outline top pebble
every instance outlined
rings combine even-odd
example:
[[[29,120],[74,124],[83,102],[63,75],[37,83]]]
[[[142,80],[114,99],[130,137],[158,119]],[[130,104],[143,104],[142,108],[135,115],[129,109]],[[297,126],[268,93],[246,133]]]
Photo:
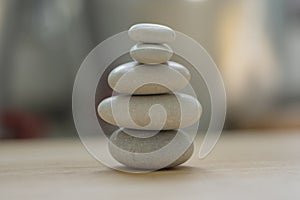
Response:
[[[143,24],[138,24],[134,25],[129,29],[128,34],[131,39],[137,42],[146,43],[159,43],[157,44],[165,43],[169,43],[175,40],[175,31],[170,28],[166,26],[155,24],[145,23],[141,23]]]

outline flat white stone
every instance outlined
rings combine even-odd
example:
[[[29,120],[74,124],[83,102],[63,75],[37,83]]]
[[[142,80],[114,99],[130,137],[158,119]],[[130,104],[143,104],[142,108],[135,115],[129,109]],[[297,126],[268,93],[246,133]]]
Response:
[[[169,43],[175,40],[175,36],[176,36],[175,32],[170,28],[166,26],[157,24],[145,23],[140,23],[142,24],[138,24],[134,25],[129,29],[128,34],[131,39],[138,42],[147,43]]]
[[[189,95],[180,93],[173,94],[155,95],[134,96],[124,95],[114,96],[104,99],[98,106],[98,114],[103,120],[113,125],[132,129],[149,130],[169,130],[187,127],[198,121],[202,112],[202,108],[197,99]]]
[[[162,131],[154,135],[154,137],[150,131],[148,138],[140,138],[126,133],[128,130],[124,129],[125,130],[120,129],[115,131],[110,138],[109,147],[110,154],[119,162],[123,164],[128,167],[140,169],[153,170],[157,170],[163,168],[168,168],[177,166],[187,161],[193,154],[194,146],[186,134],[180,131]],[[142,135],[147,135],[146,131],[142,131],[136,130],[136,135],[138,135],[140,131]],[[133,130],[129,130],[131,132]]]
[[[168,61],[169,61],[173,54],[173,51],[168,45],[164,44],[153,44],[139,43],[132,47],[130,51],[130,54],[132,58],[133,59],[140,63],[151,64],[157,64],[164,63]]]
[[[161,94],[179,90],[185,87],[189,82],[191,76],[189,70],[185,67],[180,64],[175,62],[169,61],[168,63],[155,65],[140,64],[136,62],[131,62],[123,64],[117,67],[111,71],[108,77],[108,82],[110,87],[114,90],[120,93],[133,94]]]

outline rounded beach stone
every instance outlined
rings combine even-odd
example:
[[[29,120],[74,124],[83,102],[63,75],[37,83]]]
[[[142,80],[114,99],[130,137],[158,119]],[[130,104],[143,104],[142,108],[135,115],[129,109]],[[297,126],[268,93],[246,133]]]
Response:
[[[169,130],[187,127],[198,121],[202,112],[202,108],[197,99],[189,95],[180,93],[173,94],[155,95],[137,96],[121,95],[113,96],[103,100],[98,106],[98,114],[103,120],[113,125],[132,129],[151,130]]]
[[[129,29],[128,34],[131,39],[138,42],[147,43],[169,43],[175,40],[175,36],[176,36],[175,32],[170,28],[166,26],[157,24],[145,23],[140,23],[142,24],[138,24],[134,25]]]
[[[111,71],[108,77],[108,82],[110,87],[117,92],[121,93],[132,94],[161,94],[179,90],[185,87],[189,83],[191,76],[189,70],[185,67],[180,64],[175,62],[169,61],[168,63],[155,65],[140,64],[136,62],[131,62],[123,64],[117,67]]]
[[[167,131],[161,131],[154,135],[152,135],[151,131],[145,131],[135,130],[136,134],[132,135],[133,130],[124,129],[120,129],[115,131],[110,138],[109,147],[110,154],[119,162],[129,167],[133,168],[151,170],[157,170],[163,168],[169,168],[177,166],[187,161],[193,154],[194,146],[186,134],[181,131],[177,130]],[[149,134],[149,137],[138,137],[138,135],[144,136]],[[129,134],[126,132],[129,131]]]
[[[132,58],[133,59],[140,63],[153,64],[157,64],[164,63],[168,61],[169,61],[173,54],[173,51],[168,45],[164,44],[153,44],[139,43],[132,47],[130,51],[130,54]]]

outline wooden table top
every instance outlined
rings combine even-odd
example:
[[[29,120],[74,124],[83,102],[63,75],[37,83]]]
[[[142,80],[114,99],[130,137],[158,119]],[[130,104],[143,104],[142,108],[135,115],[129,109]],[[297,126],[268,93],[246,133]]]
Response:
[[[239,132],[231,134],[224,133],[213,152],[205,160],[200,160],[195,156],[183,166],[170,170],[165,170],[143,174],[133,174],[118,172],[105,167],[91,157],[84,148],[78,139],[51,139],[16,141],[0,141],[0,200],[67,199],[75,200],[80,199],[131,199],[173,199],[192,199],[217,200],[236,199],[240,200],[251,199],[300,199],[300,131],[283,131],[274,133],[252,132]]]

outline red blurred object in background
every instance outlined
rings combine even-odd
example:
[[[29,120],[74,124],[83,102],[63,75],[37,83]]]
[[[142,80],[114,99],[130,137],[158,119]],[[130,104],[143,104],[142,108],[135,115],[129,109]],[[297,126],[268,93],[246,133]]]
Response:
[[[35,114],[30,113],[21,111],[14,111],[11,110],[7,111],[1,112],[0,117],[0,121],[2,128],[4,132],[3,138],[21,139],[34,138],[40,137],[44,135],[45,133],[46,125],[45,120],[41,117]]]

